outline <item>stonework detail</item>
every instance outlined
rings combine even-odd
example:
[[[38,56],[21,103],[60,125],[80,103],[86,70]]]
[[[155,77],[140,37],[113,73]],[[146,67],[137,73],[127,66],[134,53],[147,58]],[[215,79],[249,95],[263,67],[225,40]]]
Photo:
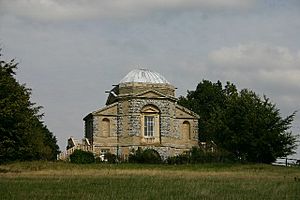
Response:
[[[163,77],[157,73],[145,70],[135,70],[127,75],[120,84],[116,85],[111,91],[107,100],[106,107],[93,112],[88,115],[84,118],[85,124],[85,136],[91,144],[96,155],[100,155],[103,152],[109,151],[122,157],[126,158],[133,149],[142,148],[151,148],[156,150],[164,159],[170,156],[177,155],[186,151],[193,147],[198,145],[198,116],[184,107],[177,105],[175,95],[175,88]],[[137,82],[126,82],[133,80]],[[136,75],[140,77],[130,77]],[[142,82],[137,81],[142,80]]]

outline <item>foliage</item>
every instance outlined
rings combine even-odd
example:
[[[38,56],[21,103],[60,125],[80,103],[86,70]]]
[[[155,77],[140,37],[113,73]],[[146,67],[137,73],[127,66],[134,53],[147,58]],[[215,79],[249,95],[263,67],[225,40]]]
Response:
[[[109,152],[107,152],[106,154],[105,152],[104,159],[107,160],[108,163],[116,163],[117,161],[117,156],[116,155]]]
[[[106,152],[104,155],[96,156],[95,161],[97,163],[107,163],[105,162],[112,164],[114,164],[118,162],[117,156],[116,155],[109,152]]]
[[[139,150],[133,151],[133,153],[129,155],[128,161],[131,163],[144,163],[153,164],[157,164],[162,162],[162,160],[159,154],[156,150],[152,149],[147,149],[143,150],[140,148],[137,149]]]
[[[295,112],[285,118],[280,117],[280,110],[265,96],[262,98],[252,91],[244,89],[239,92],[234,84],[227,82],[224,88],[220,81],[213,83],[207,80],[203,80],[198,85],[195,91],[188,91],[187,97],[180,97],[178,103],[194,111],[200,116],[199,125],[199,140],[209,142],[214,141],[219,148],[229,152],[234,156],[236,160],[251,162],[257,162],[268,163],[273,162],[276,158],[292,154],[296,146],[296,137],[289,131],[292,122],[295,116]]]
[[[77,149],[70,155],[70,161],[71,163],[80,164],[84,164],[95,163],[95,158],[93,153],[89,151],[85,151]]]
[[[231,163],[236,162],[230,153],[226,151],[217,149],[219,150],[210,151],[203,148],[194,147],[189,151],[185,152],[176,156],[170,157],[168,157],[167,162],[169,164],[197,164],[202,163],[200,164],[207,163]]]
[[[169,164],[186,164],[190,163],[190,155],[187,153],[182,153],[184,154],[180,154],[175,156],[168,157],[166,161]]]
[[[58,152],[59,154],[59,149],[56,138],[46,127],[41,120],[42,115],[38,114],[41,108],[30,101],[31,90],[24,85],[19,84],[14,77],[15,76],[18,63],[13,60],[7,62],[2,60],[0,54],[0,163],[17,160],[37,160],[41,159],[48,160],[55,160]]]

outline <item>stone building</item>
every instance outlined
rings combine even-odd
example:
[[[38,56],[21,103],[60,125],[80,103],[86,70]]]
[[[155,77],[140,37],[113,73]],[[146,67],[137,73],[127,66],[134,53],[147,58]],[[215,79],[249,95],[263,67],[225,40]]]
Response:
[[[133,149],[144,148],[150,148],[155,149],[163,158],[180,154],[190,149],[194,146],[198,146],[198,115],[187,109],[177,104],[177,100],[175,97],[175,87],[168,82],[163,76],[155,72],[144,69],[135,69],[127,74],[109,93],[105,107],[90,113],[84,118],[85,124],[85,137],[96,155],[100,156],[108,152],[116,154],[125,160]],[[72,147],[77,144],[71,144]]]

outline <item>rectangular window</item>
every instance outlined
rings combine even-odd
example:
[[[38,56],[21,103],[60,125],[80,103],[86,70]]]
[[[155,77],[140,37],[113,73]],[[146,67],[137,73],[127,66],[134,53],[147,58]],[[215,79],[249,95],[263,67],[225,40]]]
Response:
[[[153,137],[154,135],[154,117],[152,116],[145,116],[144,121],[144,136],[149,137]]]
[[[101,149],[100,154],[100,155],[104,155],[109,152],[109,149]]]

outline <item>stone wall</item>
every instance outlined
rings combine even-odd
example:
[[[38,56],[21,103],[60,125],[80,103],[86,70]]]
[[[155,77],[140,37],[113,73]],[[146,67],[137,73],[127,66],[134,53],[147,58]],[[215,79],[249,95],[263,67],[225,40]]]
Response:
[[[108,149],[112,153],[117,154],[117,149],[119,149],[118,155],[123,154],[126,158],[132,149],[143,148],[152,148],[159,152],[163,159],[164,158],[180,154],[188,150],[193,146],[197,146],[198,142],[197,130],[198,130],[197,116],[186,109],[182,108],[176,104],[176,99],[174,95],[175,88],[168,84],[155,84],[133,83],[119,84],[114,91],[119,96],[112,98],[111,93],[110,95],[112,104],[110,104],[104,108],[92,113],[93,128],[93,144],[94,152],[97,156],[102,149]],[[159,112],[159,140],[156,136],[153,142],[148,142],[148,138],[143,136],[142,112],[143,108],[149,105],[155,107]],[[102,134],[101,122],[105,117],[111,122],[110,127],[110,135],[105,137]],[[191,131],[191,138],[183,137],[181,128],[183,123],[187,121],[189,122]]]
[[[140,83],[123,83],[119,85],[118,88],[119,95],[131,94],[132,95],[136,94],[149,90],[154,90],[158,92],[167,96],[171,96],[174,97],[175,95],[175,89],[172,85],[166,84],[158,84]]]
[[[161,136],[172,137],[177,136],[172,132],[171,127],[171,122],[174,118],[174,114],[172,115],[174,107],[174,102],[164,99],[160,100],[154,99],[145,99],[137,98],[128,100],[129,105],[128,112],[124,112],[123,109],[124,101],[119,103],[118,107],[119,117],[119,132],[120,136],[124,135],[126,131],[131,136],[141,136],[141,125],[140,121],[141,113],[142,108],[148,105],[152,105],[156,107],[160,110],[160,132]],[[127,117],[129,123],[123,123]],[[177,134],[178,137],[178,132]]]

